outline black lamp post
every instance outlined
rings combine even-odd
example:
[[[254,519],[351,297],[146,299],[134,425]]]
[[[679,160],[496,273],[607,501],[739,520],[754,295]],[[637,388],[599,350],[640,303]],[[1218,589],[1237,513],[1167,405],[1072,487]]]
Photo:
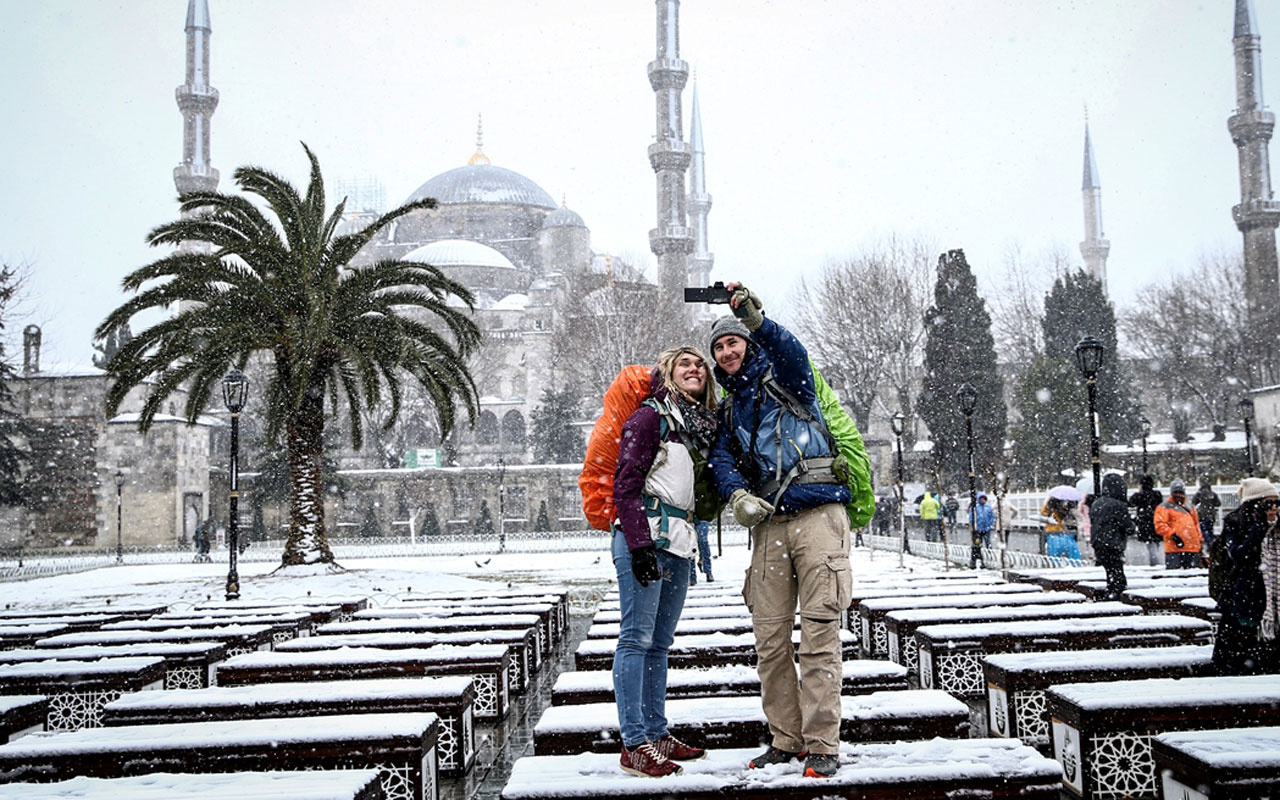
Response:
[[[229,489],[229,518],[228,523],[229,569],[226,586],[226,601],[239,600],[239,581],[237,567],[238,545],[238,437],[239,415],[245,405],[248,381],[245,375],[237,368],[233,367],[224,378],[222,384],[224,402],[231,415]]]
[[[1237,404],[1243,422],[1246,439],[1246,451],[1248,463],[1248,473],[1251,477],[1255,471],[1255,465],[1254,452],[1252,444],[1252,423],[1254,419],[1254,401],[1246,396],[1240,399]]]
[[[1097,392],[1096,378],[1103,360],[1105,348],[1102,342],[1092,336],[1086,336],[1080,340],[1075,349],[1078,369],[1086,381],[1093,484],[1095,493],[1100,492],[1101,481],[1100,448],[1098,422],[1096,410]]]
[[[499,455],[498,462],[499,490],[498,515],[499,549],[499,553],[505,552],[505,461],[503,457]]]
[[[122,490],[125,480],[124,474],[121,470],[117,470],[114,477],[117,490],[117,564],[123,564],[122,545]]]
[[[1148,467],[1148,455],[1147,440],[1150,434],[1151,427],[1151,423],[1149,419],[1144,416],[1138,420],[1142,441],[1142,474],[1146,476],[1149,472]]]
[[[969,495],[969,529],[972,547],[977,547],[977,541],[975,527],[977,497],[973,431],[972,420],[977,404],[977,393],[975,387],[966,381],[959,389],[956,396],[961,410],[965,418],[968,465]],[[976,562],[977,558],[971,558],[971,568]]]
[[[897,486],[898,512],[899,542],[898,552],[899,556],[899,566],[903,566],[903,556],[906,539],[904,501],[904,468],[902,448],[902,435],[904,431],[904,422],[905,418],[901,411],[894,413],[890,419],[891,427],[896,438],[897,446],[897,471],[898,475]]]

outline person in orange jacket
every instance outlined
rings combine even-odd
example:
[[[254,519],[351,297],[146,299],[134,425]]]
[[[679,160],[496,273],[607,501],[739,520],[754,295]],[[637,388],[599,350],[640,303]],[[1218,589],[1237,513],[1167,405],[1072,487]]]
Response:
[[[1166,569],[1191,569],[1199,566],[1202,539],[1197,511],[1187,500],[1184,482],[1175,479],[1170,486],[1170,497],[1154,511],[1154,527],[1164,540]]]

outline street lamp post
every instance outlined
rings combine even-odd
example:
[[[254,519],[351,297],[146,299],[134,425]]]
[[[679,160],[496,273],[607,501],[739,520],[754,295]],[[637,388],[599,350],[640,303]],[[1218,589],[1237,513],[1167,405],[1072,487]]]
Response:
[[[1144,476],[1149,474],[1148,465],[1148,452],[1147,441],[1150,434],[1151,427],[1151,423],[1149,419],[1144,416],[1138,420],[1142,441],[1142,473]]]
[[[1256,470],[1252,437],[1252,423],[1254,419],[1254,401],[1246,396],[1240,399],[1237,404],[1243,422],[1246,441],[1246,452],[1248,464],[1248,473],[1251,477]]]
[[[1093,482],[1095,492],[1100,491],[1101,483],[1100,444],[1096,409],[1097,393],[1096,379],[1103,360],[1105,349],[1103,343],[1092,336],[1086,336],[1080,340],[1075,349],[1075,353],[1079,370],[1086,382]]]
[[[117,490],[117,564],[123,564],[122,541],[122,490],[125,480],[124,474],[121,470],[117,470],[114,477]]]
[[[969,529],[973,554],[970,561],[971,568],[976,567],[980,539],[978,538],[975,525],[977,498],[973,430],[972,419],[977,405],[977,393],[975,388],[970,382],[966,382],[958,389],[956,397],[965,418],[968,465],[969,495]]]
[[[499,547],[499,553],[505,552],[505,461],[503,457],[499,455],[498,462],[499,490],[498,515]]]
[[[996,506],[995,511],[1000,548],[1000,559],[1002,573],[1006,566],[1006,557],[1008,533],[1003,516],[1004,498],[1008,490],[1008,476],[1003,471],[996,473],[995,480]]]
[[[904,429],[904,416],[900,410],[893,414],[890,420],[892,429],[897,441],[897,487],[899,540],[898,547],[899,567],[903,566],[904,553],[906,541],[904,501],[904,469],[902,447],[902,436]]]
[[[228,539],[229,551],[229,570],[226,585],[226,601],[238,600],[240,596],[237,566],[238,548],[238,479],[239,415],[245,405],[248,382],[246,377],[238,368],[232,367],[222,381],[224,403],[231,414],[230,447]]]

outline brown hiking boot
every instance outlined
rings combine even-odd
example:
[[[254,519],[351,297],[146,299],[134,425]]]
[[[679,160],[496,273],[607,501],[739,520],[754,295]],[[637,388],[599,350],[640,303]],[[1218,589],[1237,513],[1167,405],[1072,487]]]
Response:
[[[623,745],[620,761],[621,768],[627,773],[638,776],[658,778],[682,773],[682,768],[677,764],[660,753],[653,743],[645,742],[630,750]]]
[[[748,769],[758,769],[775,764],[787,763],[793,760],[803,758],[807,755],[807,751],[791,752],[782,750],[771,745],[765,752],[754,758],[748,764]]]
[[[705,758],[707,754],[705,748],[695,747],[684,743],[669,734],[654,743],[657,750],[668,759],[674,761],[691,761]]]

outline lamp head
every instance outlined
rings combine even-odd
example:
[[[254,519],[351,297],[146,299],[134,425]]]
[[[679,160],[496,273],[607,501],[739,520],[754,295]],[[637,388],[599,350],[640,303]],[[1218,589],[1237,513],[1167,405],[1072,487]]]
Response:
[[[896,436],[902,436],[904,429],[904,423],[905,417],[900,410],[891,415],[890,421],[893,432]]]
[[[122,490],[125,480],[125,476],[122,470],[117,470],[114,476],[116,486],[118,491]]]
[[[1138,420],[1141,436],[1144,440],[1149,437],[1151,430],[1151,423],[1149,419],[1144,416]]]
[[[964,382],[957,391],[956,397],[962,412],[967,416],[971,416],[976,409],[977,401],[977,392],[974,386],[968,382]]]
[[[239,413],[244,407],[247,397],[247,389],[248,381],[244,373],[235,367],[231,368],[222,381],[223,394],[225,405],[231,413]]]
[[[1088,334],[1078,342],[1075,349],[1077,365],[1081,373],[1086,380],[1091,380],[1095,378],[1101,366],[1105,349],[1103,342]]]
[[[1254,401],[1249,397],[1245,396],[1238,401],[1237,405],[1242,419],[1247,422],[1252,422],[1254,418]]]

